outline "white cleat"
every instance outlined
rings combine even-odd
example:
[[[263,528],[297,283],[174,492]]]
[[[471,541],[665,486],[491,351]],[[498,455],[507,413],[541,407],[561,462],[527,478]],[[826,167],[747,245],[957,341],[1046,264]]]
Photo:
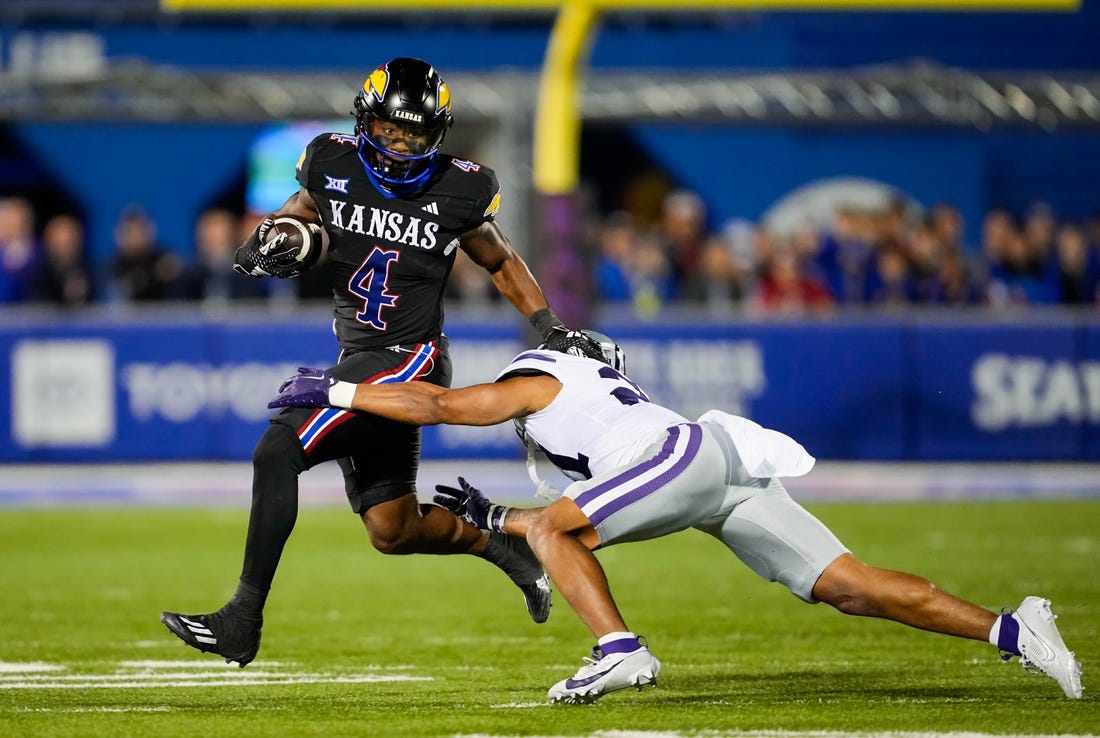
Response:
[[[643,644],[638,649],[625,653],[613,653],[605,656],[597,649],[593,649],[592,656],[584,658],[588,663],[579,669],[574,676],[558,682],[548,692],[549,703],[592,704],[604,694],[634,686],[639,692],[646,685],[656,686],[660,663]]]
[[[1078,699],[1082,698],[1081,665],[1076,659],[1073,652],[1068,650],[1055,624],[1056,617],[1051,610],[1049,600],[1034,595],[1025,598],[1012,615],[1019,625],[1018,647],[1021,653],[1020,660],[1026,670],[1036,673],[1042,673],[1056,681],[1068,698]]]

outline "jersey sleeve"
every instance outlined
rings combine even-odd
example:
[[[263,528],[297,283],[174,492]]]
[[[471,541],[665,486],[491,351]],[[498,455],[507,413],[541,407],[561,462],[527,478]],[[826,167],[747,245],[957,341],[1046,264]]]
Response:
[[[513,375],[520,374],[529,374],[533,372],[548,374],[560,380],[558,362],[554,352],[536,349],[523,352],[516,356],[508,366],[498,373],[495,381],[499,381]]]
[[[296,166],[296,178],[301,187],[309,189],[310,185],[310,172],[314,157],[318,149],[331,139],[332,133],[322,133],[314,138],[305,148],[300,156]]]
[[[494,220],[501,204],[501,195],[499,183],[495,171],[482,165],[477,173],[481,177],[482,181],[470,214],[470,230],[477,228],[486,222]]]

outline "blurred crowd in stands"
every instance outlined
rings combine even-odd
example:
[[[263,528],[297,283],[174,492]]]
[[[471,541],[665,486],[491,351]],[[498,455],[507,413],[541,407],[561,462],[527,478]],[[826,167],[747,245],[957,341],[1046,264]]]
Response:
[[[959,210],[944,202],[922,212],[900,198],[876,209],[838,206],[827,223],[809,221],[779,229],[745,221],[730,222],[719,232],[708,231],[705,204],[695,193],[673,189],[649,212],[618,212],[588,219],[580,247],[591,271],[589,282],[595,302],[626,304],[640,317],[654,317],[662,305],[674,303],[753,315],[800,315],[828,313],[849,307],[978,306],[995,309],[1024,305],[1100,306],[1100,217],[1084,222],[1062,221],[1050,207],[1039,202],[1021,214],[994,209],[983,216],[980,243],[965,243],[966,228]],[[114,223],[114,254],[105,269],[95,270],[86,256],[83,223],[74,215],[60,214],[38,224],[31,202],[21,197],[0,198],[0,303],[47,303],[69,308],[100,303],[147,303],[176,300],[222,305],[234,301],[329,299],[326,273],[308,273],[296,281],[260,280],[235,273],[231,267],[234,251],[256,224],[256,218],[216,208],[201,213],[195,223],[193,249],[171,250],[158,242],[156,226],[139,206],[126,207]],[[488,278],[460,252],[446,297],[453,303],[485,303],[498,299]]]
[[[721,307],[735,305],[752,314],[814,314],[855,306],[899,307],[938,306],[1089,305],[1100,308],[1100,219],[1086,223],[1060,222],[1053,210],[1040,202],[1019,215],[996,209],[984,214],[980,244],[964,243],[965,225],[958,209],[944,202],[921,213],[900,197],[877,209],[837,206],[828,223],[805,222],[784,228],[769,228],[743,221],[730,222],[720,233],[709,233],[703,201],[692,192],[674,191],[665,196],[657,219],[646,223],[633,214],[619,213],[605,219],[598,229],[598,254],[594,274],[598,292],[608,301],[632,301],[639,310],[668,301],[685,301]]]
[[[39,227],[31,204],[21,197],[0,198],[0,303],[44,303],[73,308],[98,303],[124,303],[145,304],[168,301],[201,301],[220,304],[233,300],[265,300],[278,289],[277,280],[260,280],[233,272],[232,263],[236,249],[256,224],[256,219],[243,217],[228,210],[214,208],[201,213],[195,222],[192,255],[188,258],[158,242],[156,226],[143,209],[136,205],[127,207],[119,215],[113,227],[113,253],[108,264],[97,271],[86,253],[84,228],[80,219],[70,214],[54,215]]]

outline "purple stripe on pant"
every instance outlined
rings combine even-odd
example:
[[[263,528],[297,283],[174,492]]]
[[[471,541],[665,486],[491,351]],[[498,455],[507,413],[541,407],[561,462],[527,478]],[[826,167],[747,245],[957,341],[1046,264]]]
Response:
[[[638,478],[670,462],[670,466],[652,479],[600,507],[588,517],[593,526],[597,526],[613,514],[655,492],[682,473],[697,455],[702,439],[702,429],[695,423],[669,427],[668,436],[657,455],[650,459],[584,492],[573,501],[582,508],[604,494],[622,488]],[[678,456],[674,455],[682,430],[687,432],[686,449]]]

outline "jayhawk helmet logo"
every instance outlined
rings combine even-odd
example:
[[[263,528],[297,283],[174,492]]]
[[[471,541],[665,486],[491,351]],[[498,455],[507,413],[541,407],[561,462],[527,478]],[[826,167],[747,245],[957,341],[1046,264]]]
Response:
[[[375,70],[367,77],[364,83],[364,92],[368,95],[373,97],[379,103],[383,102],[389,79],[389,74],[384,64]]]
[[[439,78],[438,88],[436,96],[437,100],[436,105],[436,114],[450,117],[451,111],[451,98],[449,88],[446,82]]]

